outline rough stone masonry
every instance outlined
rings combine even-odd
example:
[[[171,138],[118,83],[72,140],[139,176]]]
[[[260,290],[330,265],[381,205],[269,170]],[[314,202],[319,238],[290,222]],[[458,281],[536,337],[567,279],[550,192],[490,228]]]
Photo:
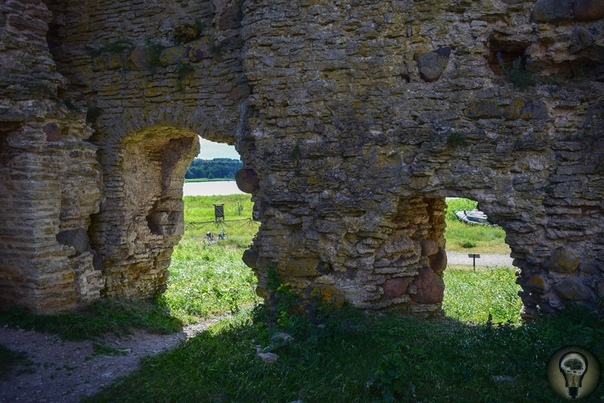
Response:
[[[518,273],[524,317],[557,312],[571,300],[592,308],[601,303],[604,287],[604,5],[599,0],[382,0],[252,0],[120,0],[4,0],[0,10],[0,306],[22,305],[35,312],[54,312],[74,308],[101,298],[130,299],[147,297],[165,290],[171,253],[183,233],[182,186],[185,169],[198,150],[197,136],[236,145],[245,167],[237,176],[240,187],[251,193],[260,230],[243,258],[259,278],[258,294],[267,296],[267,271],[273,267],[298,295],[369,309],[393,308],[423,316],[439,312],[444,288],[442,276],[447,264],[444,235],[445,197],[467,197],[478,201],[481,210],[505,230]]]

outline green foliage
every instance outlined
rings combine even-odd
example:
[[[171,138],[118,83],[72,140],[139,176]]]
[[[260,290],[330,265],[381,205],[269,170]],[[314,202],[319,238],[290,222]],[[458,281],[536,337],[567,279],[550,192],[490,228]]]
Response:
[[[469,199],[461,198],[450,198],[446,200],[447,205],[446,218],[447,222],[450,221],[456,221],[458,220],[453,211],[467,210],[468,211],[472,210],[477,209],[477,202]]]
[[[7,374],[14,368],[18,365],[27,363],[27,353],[20,351],[14,351],[0,344],[0,381],[3,376]]]
[[[521,90],[526,90],[527,88],[536,84],[533,74],[526,70],[522,64],[522,59],[520,58],[515,59],[510,66],[506,65],[501,57],[499,57],[499,65],[503,76],[517,88]]]
[[[93,355],[100,355],[119,356],[128,355],[127,351],[120,349],[115,348],[101,344],[97,343],[93,343]]]
[[[151,71],[153,71],[161,65],[160,56],[165,47],[160,43],[151,39],[146,39],[146,47],[149,53],[149,60],[147,68]]]
[[[131,48],[131,45],[126,42],[127,41],[122,40],[118,40],[118,41],[113,42],[108,45],[105,47],[106,51],[110,52],[111,53],[118,54],[126,50]]]
[[[182,62],[178,64],[177,73],[177,86],[178,91],[182,91],[183,89],[183,80],[192,75],[195,70],[193,66],[191,64]]]
[[[292,159],[297,159],[300,155],[301,151],[300,147],[300,143],[301,142],[297,141],[294,147],[290,153],[291,160]]]
[[[199,158],[195,158],[187,169],[185,176],[185,179],[205,178],[222,179],[233,179],[237,171],[242,168],[243,165],[241,161],[236,159],[222,158],[216,158],[209,160]]]
[[[53,315],[31,315],[21,308],[12,308],[6,311],[0,311],[0,323],[16,326],[24,329],[42,332],[48,331],[59,334],[64,340],[79,340],[92,339],[107,332],[113,332],[117,334],[129,334],[133,328],[145,328],[152,332],[159,333],[169,333],[179,330],[182,324],[179,320],[169,315],[167,308],[157,301],[143,301],[129,304],[112,301],[101,301],[91,305],[84,311]]]
[[[454,132],[450,134],[446,143],[452,146],[463,146],[467,145],[467,140],[464,134],[459,132]]]
[[[89,107],[87,110],[86,117],[86,121],[90,123],[95,122],[102,113],[103,112],[101,108],[92,106],[94,107]]]
[[[473,248],[477,246],[478,245],[474,242],[466,240],[463,241],[459,243],[462,248]]]
[[[97,57],[106,52],[116,54],[122,53],[125,50],[132,49],[133,46],[124,39],[120,39],[98,48],[87,47],[87,54],[92,58]]]

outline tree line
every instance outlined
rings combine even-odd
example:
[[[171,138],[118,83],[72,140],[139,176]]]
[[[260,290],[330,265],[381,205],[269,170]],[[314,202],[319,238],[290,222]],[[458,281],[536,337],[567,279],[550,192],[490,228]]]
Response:
[[[242,168],[242,162],[236,159],[224,158],[215,158],[211,160],[195,158],[187,169],[185,176],[185,179],[234,179],[236,172]]]

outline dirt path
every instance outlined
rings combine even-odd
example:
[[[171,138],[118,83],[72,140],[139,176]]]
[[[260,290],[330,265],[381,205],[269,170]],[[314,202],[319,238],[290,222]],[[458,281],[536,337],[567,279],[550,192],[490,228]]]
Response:
[[[124,376],[137,369],[141,358],[172,349],[184,341],[202,332],[211,324],[221,319],[220,318],[186,327],[181,332],[168,335],[156,335],[138,331],[128,337],[118,338],[112,335],[107,335],[100,341],[67,342],[54,335],[5,327],[0,327],[0,344],[14,351],[23,351],[27,353],[28,363],[20,366],[7,374],[0,374],[0,402],[79,402],[81,398],[94,394],[120,377]],[[110,347],[111,352],[118,355],[107,355],[95,350],[95,344]]]
[[[503,254],[487,254],[479,253],[481,257],[476,259],[476,267],[493,267],[500,266],[513,267],[513,259],[509,255]],[[460,252],[446,251],[448,264],[454,264],[473,265],[472,258],[468,257],[468,254],[474,252]]]

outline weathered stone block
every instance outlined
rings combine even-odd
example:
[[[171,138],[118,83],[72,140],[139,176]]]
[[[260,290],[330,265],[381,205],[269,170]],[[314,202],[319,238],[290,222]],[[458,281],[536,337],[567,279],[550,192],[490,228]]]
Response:
[[[548,288],[548,286],[546,278],[542,275],[536,275],[531,277],[526,281],[525,286],[527,288],[529,288],[541,293],[545,293]]]
[[[572,19],[571,0],[540,0],[535,3],[533,10],[533,17],[536,22],[548,22],[568,19]]]
[[[56,235],[57,242],[61,243],[61,244],[73,247],[76,251],[76,255],[79,255],[85,252],[90,250],[90,244],[87,232],[83,228],[79,228],[74,230],[69,230],[63,231]]]
[[[286,276],[296,277],[319,276],[323,274],[318,270],[320,261],[317,259],[296,259],[288,262],[285,269]]]
[[[604,18],[604,3],[600,0],[575,0],[572,8],[575,19],[582,21],[593,21],[598,20]]]
[[[413,279],[409,277],[403,278],[395,278],[386,280],[382,286],[385,297],[390,298],[396,298],[404,295],[407,291],[409,285]]]
[[[421,77],[427,82],[434,82],[438,80],[448,65],[451,48],[441,48],[436,51],[425,53],[418,57],[418,66]]]
[[[581,283],[579,279],[572,278],[568,278],[555,285],[554,289],[557,295],[562,298],[568,300],[583,301],[591,299],[593,296],[593,292],[587,287]]]
[[[422,256],[431,256],[439,252],[439,246],[435,241],[428,239],[422,239],[420,243],[421,244],[422,252]]]
[[[416,293],[409,295],[414,302],[425,304],[437,304],[442,302],[444,295],[444,281],[428,267],[424,267],[419,272],[418,276],[412,283],[416,290]]]
[[[189,49],[188,47],[180,46],[175,46],[177,47],[172,47],[164,49],[159,56],[159,60],[162,66],[166,67],[167,66],[177,64],[182,62],[186,59],[188,59]]]
[[[129,61],[128,65],[131,70],[138,71],[149,69],[151,62],[151,52],[147,46],[137,46],[132,52],[129,56]]]
[[[563,246],[558,248],[554,250],[549,258],[544,262],[544,266],[548,269],[556,272],[567,273],[572,272],[576,270],[580,263],[580,257],[574,250],[567,246]]]
[[[198,62],[204,59],[210,58],[212,57],[211,46],[207,38],[195,42],[190,44],[191,46],[189,53],[189,60],[192,62]]]
[[[447,256],[443,247],[439,247],[437,253],[429,257],[429,265],[432,270],[437,274],[442,273],[445,269],[447,265],[448,259],[447,261]]]
[[[241,169],[236,173],[235,177],[236,183],[239,189],[243,192],[248,193],[252,193],[256,192],[259,188],[260,181],[257,175],[253,169]]]
[[[577,54],[590,47],[594,42],[594,38],[590,31],[583,27],[577,26],[573,31],[570,47],[571,54]]]

